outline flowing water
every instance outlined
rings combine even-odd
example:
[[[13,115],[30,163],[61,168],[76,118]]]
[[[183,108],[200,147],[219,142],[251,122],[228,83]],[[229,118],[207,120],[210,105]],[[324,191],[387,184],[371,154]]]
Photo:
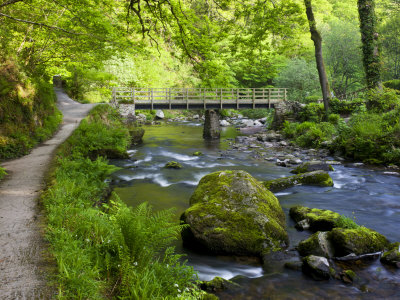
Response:
[[[229,151],[229,143],[238,134],[234,128],[227,128],[223,131],[221,141],[207,142],[202,139],[202,125],[188,122],[184,123],[145,127],[144,143],[130,150],[133,159],[112,161],[117,165],[124,168],[112,175],[115,190],[122,200],[133,207],[147,200],[156,210],[176,207],[177,220],[183,211],[189,207],[189,199],[200,179],[205,175],[214,171],[229,169],[240,169],[246,171],[259,180],[267,180],[290,175],[290,169],[277,166],[273,163],[254,158],[250,151]],[[177,251],[187,253],[188,263],[198,271],[200,279],[209,280],[216,276],[228,279],[240,275],[236,281],[241,284],[241,288],[218,294],[221,299],[317,299],[321,298],[338,299],[348,298],[355,299],[400,299],[400,271],[380,264],[379,259],[367,262],[341,266],[347,269],[353,269],[361,278],[353,285],[348,285],[336,280],[321,282],[314,281],[305,276],[301,272],[284,269],[281,262],[263,267],[257,263],[242,262],[235,258],[210,256],[194,253],[182,248],[178,242]],[[314,208],[329,209],[354,219],[359,224],[375,230],[387,236],[390,241],[400,241],[400,177],[387,175],[382,171],[363,168],[346,167],[339,165],[331,175],[335,184],[332,188],[297,186],[276,194],[286,214],[293,205],[303,205]],[[310,233],[297,231],[288,216],[287,221],[291,249],[300,241],[308,237]],[[178,161],[184,167],[179,170],[162,168],[168,161]],[[204,154],[198,157],[191,154],[196,151],[200,151]]]

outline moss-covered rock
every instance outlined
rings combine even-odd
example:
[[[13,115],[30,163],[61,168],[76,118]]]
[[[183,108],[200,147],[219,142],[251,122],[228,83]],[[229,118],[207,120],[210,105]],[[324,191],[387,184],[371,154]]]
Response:
[[[349,283],[349,284],[354,282],[355,280],[356,282],[357,277],[356,273],[352,270],[343,270],[339,275],[341,280],[345,283]]]
[[[129,135],[130,133],[131,141],[132,145],[136,145],[142,143],[142,141],[145,131],[142,127],[131,127],[133,128],[129,128]]]
[[[300,229],[306,229],[299,223],[306,220],[309,225],[309,229],[312,231],[329,231],[335,227],[339,227],[336,225],[341,218],[341,215],[335,212],[328,210],[314,208],[310,208],[302,206],[295,206],[290,208],[289,214],[292,219],[297,222],[296,227]]]
[[[324,257],[329,258],[333,257],[334,253],[330,240],[328,238],[328,232],[316,232],[311,236],[307,239],[300,242],[297,248],[301,256],[305,256],[312,255]]]
[[[273,180],[265,181],[263,183],[266,188],[273,192],[277,192],[297,185],[315,185],[319,186],[328,187],[333,186],[333,180],[327,172],[323,171],[315,171],[281,178]]]
[[[200,285],[200,288],[205,291],[208,292],[214,293],[229,289],[240,287],[240,285],[232,281],[224,279],[220,277],[216,277],[209,281],[202,281]]]
[[[324,257],[322,257],[311,255],[304,258],[302,267],[303,273],[304,273],[312,277],[313,279],[318,280],[327,280],[329,279],[331,275],[331,271],[330,266],[328,260]]]
[[[331,242],[334,249],[335,256],[339,257],[348,255],[352,253],[359,255],[383,251],[389,244],[386,237],[373,230],[363,227],[359,227],[355,229],[351,229],[335,228],[330,232],[328,237]]]
[[[380,261],[385,264],[387,264],[400,268],[400,243],[393,243],[389,248],[390,250],[384,253],[381,258]]]
[[[185,246],[213,253],[252,256],[260,256],[271,251],[276,251],[287,246],[288,238],[285,228],[285,216],[277,198],[258,181],[245,171],[219,171],[207,175],[201,179],[198,186],[190,199],[191,207],[182,214],[181,221],[191,226],[182,232],[183,241]]]
[[[309,161],[311,162],[306,162],[300,165],[291,171],[291,173],[296,174],[306,173],[308,172],[319,171],[319,170],[328,172],[329,171],[334,171],[334,169],[331,165],[321,161]]]
[[[173,169],[181,169],[182,167],[182,165],[180,163],[173,161],[166,163],[164,167],[164,168]]]
[[[201,151],[197,151],[192,154],[194,156],[201,156],[203,153]]]

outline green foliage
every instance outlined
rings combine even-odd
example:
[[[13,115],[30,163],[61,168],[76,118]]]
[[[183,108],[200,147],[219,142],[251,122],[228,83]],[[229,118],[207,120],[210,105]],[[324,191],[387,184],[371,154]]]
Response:
[[[57,281],[60,299],[99,299],[113,297],[124,299],[172,299],[184,295],[185,299],[193,299],[198,293],[193,284],[194,270],[181,262],[181,255],[176,255],[168,245],[176,238],[182,228],[174,219],[174,215],[172,210],[153,213],[150,207],[145,203],[135,208],[129,208],[117,197],[107,202],[103,198],[104,192],[108,185],[105,180],[109,174],[118,168],[109,165],[103,157],[92,160],[87,157],[88,149],[98,149],[102,147],[126,147],[128,141],[118,117],[108,106],[97,106],[63,146],[59,152],[55,170],[51,184],[42,199],[47,213],[47,237],[50,243],[51,251],[58,265]],[[104,137],[100,137],[94,132],[99,130]]]
[[[400,102],[400,95],[398,95],[394,90],[386,89],[382,89],[384,90],[377,88],[379,89],[369,90],[366,104],[368,109],[374,112],[385,112],[394,109],[394,108],[399,106]]]
[[[384,87],[391,89],[397,90],[400,91],[400,79],[396,80],[391,80],[383,82]]]
[[[270,118],[273,116],[273,111],[269,109],[243,109],[245,110],[241,110],[238,112],[244,116],[244,117],[252,119],[260,119],[265,117]]]
[[[8,175],[7,174],[6,170],[0,166],[0,180],[4,178],[4,176]]]
[[[34,78],[29,78],[22,72],[14,62],[10,61],[0,64],[1,91],[0,100],[0,159],[13,158],[27,154],[32,147],[48,138],[55,132],[61,122],[62,118],[61,114],[55,105],[55,96],[52,86],[42,79]]]
[[[336,221],[335,223],[335,227],[347,229],[356,229],[360,227],[358,224],[356,224],[354,220],[345,216],[341,215],[340,216]]]
[[[344,124],[338,128],[339,135],[334,144],[335,149],[342,151],[346,157],[367,162],[382,163],[382,162],[400,164],[400,127],[399,122],[400,110],[398,108],[386,113],[360,113],[352,116],[348,125]]]
[[[299,119],[304,122],[305,121],[316,122],[320,122],[324,119],[325,115],[325,112],[324,107],[322,103],[310,103],[305,106],[302,110],[299,115]]]
[[[344,115],[348,115],[359,110],[364,110],[360,107],[365,107],[365,102],[363,99],[357,98],[350,101],[346,101],[337,99],[338,98],[334,98],[330,100],[330,110],[332,113]]]
[[[302,123],[291,123],[286,121],[284,124],[284,128],[283,131],[286,137],[291,138],[298,145],[302,147],[311,147],[316,148],[320,147],[322,142],[329,141],[333,139],[337,132],[335,127],[333,124],[325,122],[317,123],[307,121]]]
[[[303,59],[293,59],[288,61],[286,65],[280,72],[277,78],[275,78],[275,85],[282,87],[289,88],[288,99],[302,102],[305,97],[314,96],[318,96],[319,99],[320,92],[319,79],[315,63],[314,61],[308,62]]]
[[[334,125],[337,125],[339,123],[340,119],[340,115],[338,114],[330,114],[328,117],[328,122]]]

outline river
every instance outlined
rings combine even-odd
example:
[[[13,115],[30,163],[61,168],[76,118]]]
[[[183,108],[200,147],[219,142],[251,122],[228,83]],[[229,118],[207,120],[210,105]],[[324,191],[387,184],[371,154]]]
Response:
[[[176,207],[177,220],[183,211],[189,207],[189,199],[200,179],[205,175],[214,171],[229,169],[240,169],[246,171],[259,180],[268,180],[290,175],[290,169],[277,166],[272,162],[254,158],[250,151],[234,151],[229,149],[229,144],[237,135],[235,128],[225,128],[220,141],[207,142],[202,139],[202,125],[197,123],[186,122],[155,126],[146,126],[143,144],[133,147],[130,151],[132,159],[112,161],[122,169],[113,174],[114,191],[128,204],[134,206],[146,201],[157,210]],[[177,245],[177,251],[187,254],[188,264],[193,266],[198,272],[201,280],[211,280],[215,275],[228,279],[241,274],[236,281],[243,287],[218,294],[221,299],[319,299],[323,298],[336,299],[400,299],[400,271],[382,265],[378,259],[359,264],[351,264],[345,268],[355,270],[359,278],[355,284],[349,285],[337,280],[318,282],[304,276],[301,272],[284,269],[279,263],[263,267],[256,262],[252,264],[228,257],[208,256],[194,253],[182,248],[180,241]],[[304,186],[297,186],[276,194],[287,216],[287,228],[289,235],[291,249],[301,240],[307,238],[311,233],[297,231],[294,227],[294,223],[287,215],[290,207],[299,204],[314,208],[329,209],[354,219],[359,224],[375,230],[386,236],[391,242],[400,241],[400,177],[386,174],[381,170],[338,165],[331,174],[335,186],[327,188]],[[178,161],[184,167],[179,170],[162,168],[168,161]],[[201,151],[203,156],[192,156],[194,151]]]

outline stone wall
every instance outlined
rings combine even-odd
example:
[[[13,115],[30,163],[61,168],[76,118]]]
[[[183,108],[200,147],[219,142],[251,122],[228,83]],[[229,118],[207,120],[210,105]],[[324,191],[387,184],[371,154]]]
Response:
[[[272,128],[276,130],[282,128],[285,120],[292,121],[296,121],[298,118],[299,114],[306,105],[299,102],[293,101],[285,101],[275,104],[275,112],[274,119],[272,124]]]

